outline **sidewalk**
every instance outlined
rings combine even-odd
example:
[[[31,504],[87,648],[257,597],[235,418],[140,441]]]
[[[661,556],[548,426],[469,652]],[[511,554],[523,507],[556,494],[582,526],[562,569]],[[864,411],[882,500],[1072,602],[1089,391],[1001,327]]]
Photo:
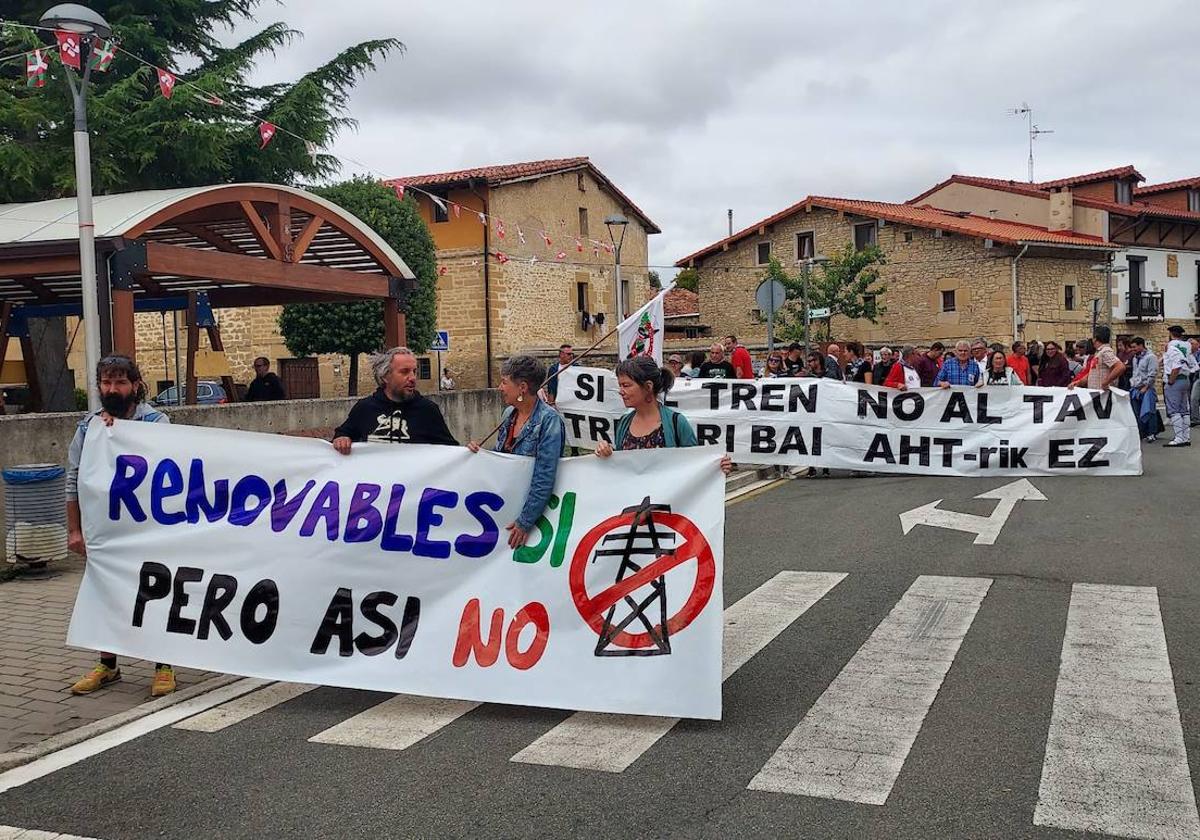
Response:
[[[148,702],[153,664],[139,660],[121,660],[122,680],[89,696],[71,696],[69,687],[97,661],[95,652],[67,648],[65,642],[67,627],[83,571],[83,562],[74,559],[52,565],[52,579],[14,579],[0,584],[0,755]],[[189,669],[175,670],[180,689],[195,684],[210,675],[206,672]]]

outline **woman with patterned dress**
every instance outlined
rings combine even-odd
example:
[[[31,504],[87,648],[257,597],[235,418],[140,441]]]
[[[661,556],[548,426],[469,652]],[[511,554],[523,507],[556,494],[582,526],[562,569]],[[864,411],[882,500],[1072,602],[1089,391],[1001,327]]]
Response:
[[[670,371],[659,367],[652,358],[642,356],[621,361],[616,368],[620,396],[627,407],[632,409],[618,421],[612,444],[602,441],[596,446],[596,456],[607,458],[616,450],[630,450],[697,446],[695,431],[685,416],[662,404],[661,397],[668,392],[675,379]],[[727,474],[732,470],[732,461],[726,454],[720,461],[721,470]]]

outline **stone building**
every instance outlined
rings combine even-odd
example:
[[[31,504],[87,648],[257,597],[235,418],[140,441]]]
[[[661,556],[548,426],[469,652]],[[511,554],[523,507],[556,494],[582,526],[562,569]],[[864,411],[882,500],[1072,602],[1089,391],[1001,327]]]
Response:
[[[614,257],[604,219],[616,213],[628,219],[621,253],[624,312],[640,307],[648,292],[648,235],[660,232],[658,227],[585,156],[399,178],[388,182],[416,201],[437,246],[439,270],[437,297],[438,328],[449,333],[450,352],[442,354],[441,363],[450,369],[458,387],[487,387],[498,381],[499,362],[516,352],[552,353],[562,342],[588,346],[614,326]],[[436,378],[436,358],[424,366]]]
[[[700,277],[700,318],[717,336],[735,332],[743,342],[756,345],[765,342],[766,325],[753,296],[772,256],[793,272],[806,257],[839,253],[848,243],[859,249],[875,244],[888,260],[880,269],[880,286],[887,288],[876,302],[883,312],[876,323],[834,315],[829,327],[834,338],[859,340],[874,346],[946,342],[983,336],[992,341],[1063,339],[1086,336],[1090,329],[1089,299],[1106,297],[1104,274],[1090,270],[1092,265],[1107,258],[1114,248],[1098,231],[1052,230],[1046,222],[1007,219],[993,212],[939,207],[931,202],[901,204],[813,196],[680,260],[676,266],[696,268]]]

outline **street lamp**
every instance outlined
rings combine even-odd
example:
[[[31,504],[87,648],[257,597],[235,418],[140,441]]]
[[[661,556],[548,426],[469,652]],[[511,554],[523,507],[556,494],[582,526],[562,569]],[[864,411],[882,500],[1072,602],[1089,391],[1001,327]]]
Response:
[[[801,260],[803,267],[803,295],[804,317],[804,350],[806,360],[810,347],[810,321],[808,295],[809,276],[813,268],[817,265],[824,265],[829,262],[829,258],[818,254]]]
[[[615,258],[615,291],[614,295],[616,318],[614,327],[624,319],[624,304],[621,283],[621,251],[629,220],[621,214],[611,214],[604,221],[614,248]],[[619,239],[616,235],[614,228],[618,228],[620,232]]]
[[[95,39],[107,39],[112,33],[111,27],[101,15],[82,5],[68,3],[54,6],[41,15],[40,26],[80,34],[81,79],[77,82],[68,68],[64,68],[74,104],[74,147],[82,297],[82,307],[88,406],[90,411],[97,411],[100,407],[96,375],[96,368],[100,358],[100,319],[96,270],[91,182],[90,146],[87,125],[86,94],[91,72],[89,57]]]

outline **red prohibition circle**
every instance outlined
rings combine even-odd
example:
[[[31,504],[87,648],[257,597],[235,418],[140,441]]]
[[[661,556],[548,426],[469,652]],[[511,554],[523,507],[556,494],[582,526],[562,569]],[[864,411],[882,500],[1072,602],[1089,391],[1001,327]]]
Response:
[[[682,606],[667,622],[668,635],[678,633],[688,626],[704,609],[712,594],[716,577],[716,565],[711,547],[696,525],[680,514],[652,510],[651,515],[655,524],[669,527],[683,538],[683,542],[671,553],[658,558],[636,573],[592,596],[586,592],[585,571],[593,550],[603,536],[622,527],[630,527],[635,513],[630,512],[614,515],[595,526],[583,537],[573,556],[569,573],[569,586],[573,600],[580,615],[599,636],[603,631],[605,612],[626,595],[682,564],[694,559],[696,563],[696,576],[691,592]],[[655,644],[649,633],[630,633],[622,631],[611,637],[614,645],[637,650]]]

